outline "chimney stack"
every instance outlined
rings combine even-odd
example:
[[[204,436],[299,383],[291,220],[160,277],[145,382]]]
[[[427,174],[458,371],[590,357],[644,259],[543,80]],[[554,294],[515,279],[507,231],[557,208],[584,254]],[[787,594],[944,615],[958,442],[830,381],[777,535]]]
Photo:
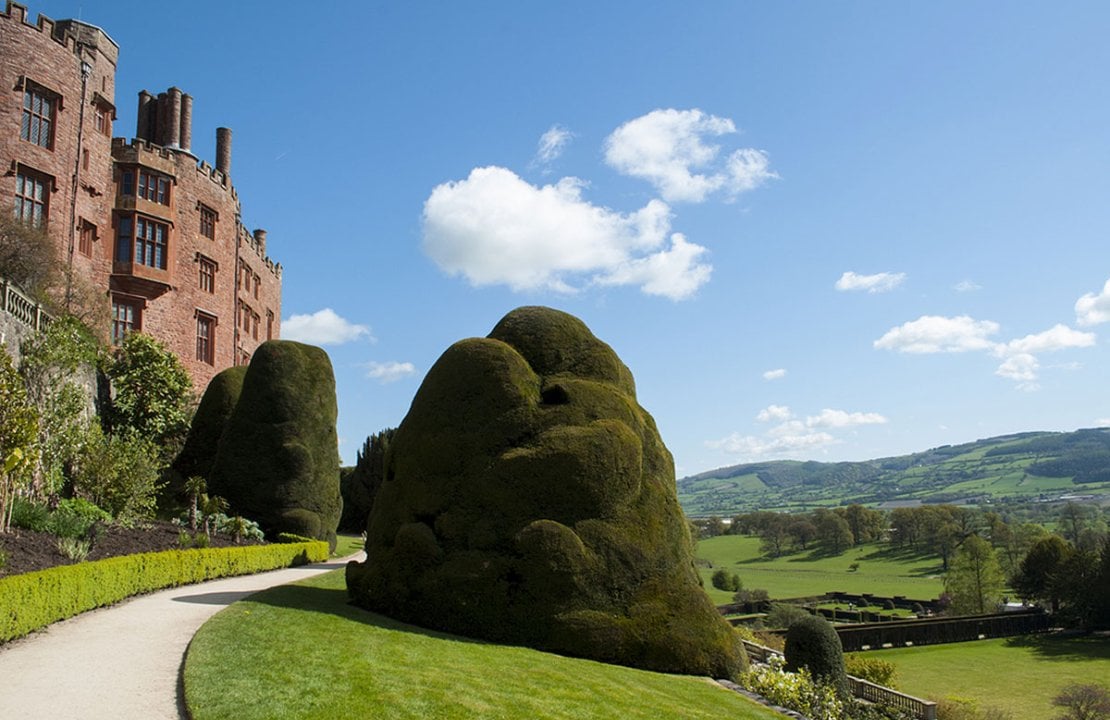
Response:
[[[267,231],[263,229],[255,229],[253,234],[255,243],[261,256],[266,257],[266,247]]]
[[[216,131],[216,166],[218,170],[228,176],[230,176],[231,159],[231,150],[232,132],[230,128],[220,127]]]
[[[183,150],[187,152],[191,152],[191,132],[192,110],[192,97],[188,94],[182,94],[181,98],[180,121],[180,144]]]
[[[171,87],[168,91],[166,114],[167,123],[166,132],[166,145],[171,148],[179,148],[181,144],[181,126],[180,122],[182,111],[182,94],[181,90],[175,87]]]
[[[152,141],[151,134],[151,113],[154,108],[153,102],[153,96],[145,90],[139,91],[139,98],[136,133],[136,137],[143,140]]]
[[[155,105],[155,126],[153,142],[158,145],[163,146],[167,145],[169,119],[168,114],[169,104],[168,93],[163,92],[158,94]]]

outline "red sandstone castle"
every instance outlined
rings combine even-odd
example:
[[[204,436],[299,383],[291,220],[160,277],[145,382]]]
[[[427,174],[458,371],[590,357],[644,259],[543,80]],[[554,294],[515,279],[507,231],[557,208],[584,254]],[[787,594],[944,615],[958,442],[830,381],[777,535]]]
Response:
[[[160,339],[183,360],[197,388],[202,390],[220,369],[247,362],[260,343],[279,336],[282,268],[266,255],[266,231],[250,231],[241,224],[239,199],[231,180],[231,130],[218,128],[215,168],[190,153],[192,98],[175,87],[156,96],[140,91],[136,136],[131,142],[113,136],[118,46],[102,29],[76,20],[53,21],[40,15],[36,24],[29,24],[26,8],[9,0],[0,19],[0,197],[12,198],[16,217],[34,226],[44,227],[57,249],[60,260],[111,298],[112,324],[106,331],[115,343],[129,330],[141,330]]]

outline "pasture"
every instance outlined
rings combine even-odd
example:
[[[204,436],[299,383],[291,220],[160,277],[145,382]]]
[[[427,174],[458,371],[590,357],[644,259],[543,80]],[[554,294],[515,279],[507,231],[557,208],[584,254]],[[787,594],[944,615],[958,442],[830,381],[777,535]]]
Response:
[[[718,590],[711,585],[711,576],[716,569],[722,568],[739,575],[745,588],[761,588],[767,590],[772,599],[811,596],[833,591],[874,594],[880,596],[905,596],[912,599],[930,599],[938,597],[943,590],[941,563],[937,557],[920,555],[890,547],[884,543],[871,543],[852,548],[839,555],[831,556],[812,551],[805,551],[769,559],[760,554],[760,538],[738,535],[725,535],[698,541],[696,551],[698,559],[712,563],[698,567],[706,590],[716,604],[731,602],[732,593]],[[860,563],[857,570],[850,569],[853,563]]]

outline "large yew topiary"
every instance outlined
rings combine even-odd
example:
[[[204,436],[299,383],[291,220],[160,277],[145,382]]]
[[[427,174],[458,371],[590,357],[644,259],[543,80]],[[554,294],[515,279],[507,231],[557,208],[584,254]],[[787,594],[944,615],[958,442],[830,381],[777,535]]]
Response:
[[[787,670],[794,672],[806,667],[815,680],[836,687],[841,694],[846,696],[848,692],[846,672],[842,644],[833,626],[823,618],[811,615],[793,622],[788,628],[785,640],[784,653]]]
[[[247,370],[247,366],[235,366],[221,371],[209,383],[198,406],[182,449],[172,465],[171,489],[178,500],[184,499],[184,481],[193,475],[208,479],[216,455],[220,439],[239,398]]]
[[[240,396],[224,430],[208,480],[209,494],[226,498],[233,512],[257,521],[269,537],[281,531],[329,541],[333,547],[341,508],[336,427],[337,408],[334,376],[328,355],[320,348],[290,341],[275,340],[266,342],[257,349],[244,377]]]
[[[673,462],[649,414],[637,404],[632,375],[613,351],[576,318],[548,308],[525,307],[508,314],[486,338],[466,339],[450,347],[429,371],[386,456],[385,478],[369,514],[366,563],[348,565],[348,590],[356,603],[399,619],[450,632],[654,670],[730,677],[747,667],[741,643],[699,586],[688,529],[675,495]]]

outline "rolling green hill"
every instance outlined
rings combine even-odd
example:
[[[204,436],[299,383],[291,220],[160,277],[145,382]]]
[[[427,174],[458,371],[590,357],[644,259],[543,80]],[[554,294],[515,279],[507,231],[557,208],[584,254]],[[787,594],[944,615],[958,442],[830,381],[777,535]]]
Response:
[[[1110,428],[1099,428],[1067,432],[1032,432],[994,437],[960,445],[948,445],[913,454],[858,462],[823,463],[819,462],[779,461],[731,466],[680,479],[677,484],[679,499],[688,516],[728,515],[758,509],[802,510],[826,505],[931,502],[996,502],[1006,500],[1050,500],[1071,495],[1110,497]]]

